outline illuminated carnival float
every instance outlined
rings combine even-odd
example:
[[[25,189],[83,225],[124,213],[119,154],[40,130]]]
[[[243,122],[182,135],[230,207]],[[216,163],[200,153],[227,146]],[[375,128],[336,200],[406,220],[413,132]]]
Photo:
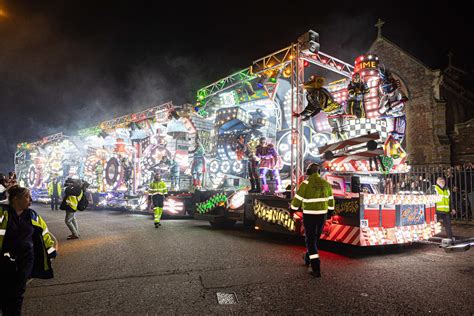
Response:
[[[304,169],[313,161],[323,166],[322,176],[332,185],[336,202],[335,211],[330,212],[321,238],[353,245],[366,246],[409,243],[430,238],[441,230],[435,215],[436,196],[425,195],[420,192],[397,192],[396,175],[408,173],[407,154],[403,147],[406,125],[404,109],[408,101],[406,89],[401,81],[384,66],[375,54],[365,54],[357,57],[353,66],[319,51],[318,33],[309,31],[288,47],[253,62],[252,66],[214,83],[198,91],[196,109],[197,114],[214,122],[214,137],[216,146],[209,156],[209,179],[223,190],[210,190],[196,198],[195,218],[209,221],[213,227],[228,227],[239,221],[256,229],[303,235],[302,213],[289,209],[289,203],[298,185],[304,177]],[[262,162],[269,155],[261,155],[258,145],[262,136],[272,147],[271,151],[275,164],[265,165],[262,173]],[[254,167],[259,170],[260,188],[255,189],[251,180]],[[324,77],[333,79],[327,85]],[[239,184],[248,186],[239,190]],[[257,165],[252,167],[252,161],[257,161]]]
[[[189,192],[191,187],[191,177],[189,153],[191,141],[197,135],[191,118],[179,117],[178,113],[186,112],[186,106],[175,107],[171,102],[145,110],[104,122],[97,126],[81,130],[74,136],[66,136],[61,133],[46,137],[35,143],[19,143],[15,156],[15,167],[20,183],[30,188],[35,201],[47,203],[49,199],[46,186],[56,177],[63,183],[67,178],[75,178],[87,181],[90,185],[88,192],[92,205],[98,208],[121,208],[142,211],[148,211],[147,194],[147,187],[155,173],[160,173],[166,182],[171,193],[164,203],[164,215],[185,215],[191,199]],[[196,117],[197,122],[201,119]]]

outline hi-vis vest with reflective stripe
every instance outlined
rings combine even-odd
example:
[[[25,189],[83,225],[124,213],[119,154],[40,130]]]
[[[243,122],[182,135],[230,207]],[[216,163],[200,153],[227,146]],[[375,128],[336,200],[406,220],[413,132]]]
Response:
[[[304,214],[310,214],[314,215],[323,214],[327,214],[328,210],[334,210],[335,203],[331,186],[328,182],[321,178],[318,173],[311,175],[309,179],[302,182],[291,203],[291,209],[296,211],[300,208],[302,208]]]
[[[52,182],[51,181],[48,185],[48,195],[53,195],[54,189],[54,183]],[[58,194],[60,197],[62,194],[62,187],[60,182],[58,182],[56,183]]]
[[[83,193],[82,190],[78,197],[77,196],[71,195],[66,198],[66,203],[73,211],[77,211],[77,207],[79,202],[82,198],[83,197]]]
[[[450,208],[450,192],[448,188],[444,187],[444,189],[440,188],[438,185],[434,185],[434,187],[436,194],[442,197],[441,201],[436,203],[436,211],[441,212],[448,212],[449,214]]]
[[[158,182],[154,181],[150,183],[149,188],[149,193],[153,195],[156,194],[164,195],[168,193],[167,188],[165,182],[161,181]]]
[[[34,254],[35,257],[33,269],[31,276],[39,278],[51,278],[53,277],[50,259],[56,257],[55,240],[49,231],[45,222],[35,211],[31,210],[31,222],[34,228],[33,239],[35,245],[41,245],[41,250],[35,247],[34,248],[35,253]],[[7,228],[9,219],[8,206],[4,205],[0,205],[0,254],[3,254],[3,243]],[[10,256],[7,252],[5,255]]]

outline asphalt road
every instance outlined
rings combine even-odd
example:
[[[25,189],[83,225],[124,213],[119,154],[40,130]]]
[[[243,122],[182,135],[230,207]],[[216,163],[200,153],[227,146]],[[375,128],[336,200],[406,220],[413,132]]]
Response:
[[[49,280],[33,280],[28,286],[23,307],[24,314],[74,315],[113,314],[293,314],[441,314],[474,315],[474,249],[460,253],[447,253],[432,245],[417,245],[370,250],[343,246],[327,241],[321,246],[322,278],[314,279],[308,274],[301,257],[305,249],[303,239],[248,230],[241,226],[226,230],[214,230],[205,222],[190,220],[164,220],[161,228],[155,230],[151,216],[136,215],[113,211],[87,211],[77,214],[82,237],[77,240],[65,240],[69,233],[64,223],[64,211],[53,212],[39,206],[33,206],[45,219],[50,229],[59,239],[59,255],[54,264],[55,279]],[[237,295],[237,304],[218,305],[217,292]],[[474,235],[474,226],[455,230],[455,234]]]

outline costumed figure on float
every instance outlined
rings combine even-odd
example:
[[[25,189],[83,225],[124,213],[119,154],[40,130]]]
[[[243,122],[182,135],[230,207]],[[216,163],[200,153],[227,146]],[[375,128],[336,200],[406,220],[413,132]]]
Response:
[[[294,116],[299,117],[304,121],[308,120],[322,111],[328,116],[328,122],[332,130],[333,135],[339,140],[342,140],[346,138],[344,128],[343,130],[344,116],[345,112],[341,104],[337,103],[329,91],[323,87],[325,83],[324,77],[316,76],[311,76],[308,81],[304,83],[304,87],[306,90],[306,97],[308,104],[302,112],[294,114]]]
[[[282,192],[282,185],[279,170],[281,167],[281,160],[277,153],[276,149],[274,148],[273,144],[267,144],[267,141],[265,137],[261,137],[259,144],[256,149],[256,158],[260,159],[259,166],[259,172],[261,181],[262,193],[269,192],[269,188],[267,183],[266,174],[271,169],[273,178],[275,181],[276,188],[275,192]]]
[[[202,144],[198,136],[196,134],[195,143],[195,149],[194,149],[188,153],[193,154],[193,161],[191,166],[191,170],[193,182],[193,186],[198,189],[202,188],[203,184],[204,175],[206,171],[205,152],[204,146]]]
[[[405,133],[406,125],[406,120],[404,111],[405,105],[408,99],[401,90],[401,86],[400,81],[395,79],[389,70],[381,67],[379,69],[379,74],[381,81],[380,86],[380,92],[382,96],[380,99],[378,112],[380,113],[382,117],[387,119],[387,124],[391,127],[392,131],[391,133],[396,140],[402,141]]]
[[[369,92],[369,88],[367,84],[362,79],[359,73],[353,73],[351,80],[347,87],[349,97],[347,107],[347,113],[354,116],[358,118],[365,118],[366,116],[364,100],[364,96]]]
[[[241,134],[237,139],[234,145],[235,150],[236,154],[237,160],[242,160],[243,165],[246,166],[246,172],[245,176],[248,176],[251,184],[251,189],[249,192],[253,193],[257,193],[261,192],[259,177],[257,170],[258,166],[258,162],[254,153],[248,144],[245,140],[245,135]]]
[[[171,187],[171,191],[175,191],[179,190],[180,171],[180,167],[176,160],[176,153],[173,158],[170,162],[170,175]]]

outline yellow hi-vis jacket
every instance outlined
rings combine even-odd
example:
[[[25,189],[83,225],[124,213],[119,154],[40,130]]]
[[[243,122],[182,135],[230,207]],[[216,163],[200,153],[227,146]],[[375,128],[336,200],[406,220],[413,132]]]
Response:
[[[34,259],[33,268],[31,274],[31,278],[39,278],[46,279],[53,278],[53,272],[50,259],[55,258],[57,254],[54,236],[50,233],[45,222],[35,211],[30,209],[31,215],[31,223],[34,229],[33,238],[34,245],[33,249],[34,253]],[[9,205],[0,205],[0,255],[10,257],[10,253],[2,251],[3,243],[5,235],[8,229],[9,214],[9,208],[13,213],[14,211]]]
[[[165,182],[161,181],[157,182],[158,181],[154,181],[150,183],[149,187],[149,191],[150,195],[156,195],[154,194],[164,195],[168,193],[168,191]]]
[[[54,186],[53,182],[50,182],[48,185],[48,195],[51,196],[53,195],[54,190]],[[57,182],[56,186],[57,186],[58,195],[61,196],[62,194],[62,187],[60,182]]]
[[[79,202],[83,197],[83,192],[81,189],[81,192],[79,196],[77,196],[71,195],[66,198],[66,203],[72,211],[77,211]]]
[[[436,205],[436,211],[439,212],[445,212],[449,213],[450,211],[450,193],[449,189],[445,186],[444,188],[439,187],[438,185],[434,185],[434,191],[435,191],[437,195],[442,197],[441,201],[437,202]]]
[[[311,175],[309,179],[302,182],[293,199],[291,205],[291,209],[296,211],[301,208],[304,214],[318,215],[321,214],[327,214],[328,210],[334,210],[335,201],[333,195],[331,186],[328,182],[321,178],[319,174],[316,173]]]

